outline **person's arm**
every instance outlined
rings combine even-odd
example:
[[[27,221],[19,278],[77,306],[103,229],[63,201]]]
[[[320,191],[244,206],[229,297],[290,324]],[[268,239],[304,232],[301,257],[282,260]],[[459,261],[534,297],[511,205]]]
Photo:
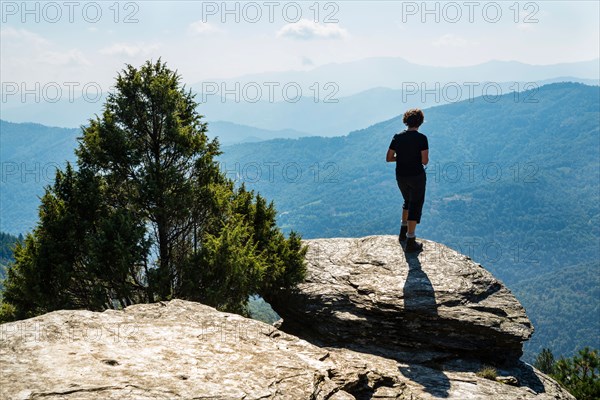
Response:
[[[396,154],[394,150],[390,148],[391,149],[388,149],[386,156],[386,162],[395,162],[396,160]]]
[[[422,150],[421,153],[422,164],[425,165],[427,165],[429,161],[428,150],[427,148],[426,150]]]

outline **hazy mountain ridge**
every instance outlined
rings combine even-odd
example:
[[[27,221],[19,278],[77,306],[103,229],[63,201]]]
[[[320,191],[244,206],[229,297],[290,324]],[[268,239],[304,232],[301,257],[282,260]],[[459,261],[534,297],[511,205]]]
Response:
[[[306,133],[292,129],[273,130],[257,128],[252,126],[238,124],[225,121],[208,121],[208,130],[207,135],[210,137],[218,137],[220,145],[228,145],[249,142],[255,142],[285,137],[286,138],[298,138],[310,135]]]
[[[535,92],[538,103],[517,102],[511,93],[494,103],[481,99],[434,107],[426,110],[426,123],[421,130],[430,136],[431,162],[428,169],[428,190],[425,216],[418,234],[456,248],[484,265],[511,287],[526,279],[530,280],[541,274],[556,274],[556,283],[563,282],[560,275],[565,265],[597,263],[600,256],[598,247],[600,212],[598,205],[599,157],[597,150],[600,88],[578,84],[561,83],[545,86]],[[341,137],[308,137],[296,139],[280,139],[224,147],[220,160],[230,176],[236,175],[275,203],[280,212],[279,223],[286,230],[295,229],[306,237],[353,237],[382,233],[395,233],[398,222],[399,193],[393,178],[393,165],[384,163],[383,158],[392,135],[404,127],[399,116]],[[80,130],[44,127],[34,124],[17,125],[2,121],[2,161],[10,161],[14,150],[13,162],[56,162],[74,158],[72,152]],[[22,183],[19,173],[7,175],[1,183],[1,230],[16,234],[30,228],[36,219],[37,197],[49,181],[35,182],[29,174]],[[586,316],[565,314],[556,319],[556,326],[565,327],[565,333],[558,336],[538,331],[531,344],[540,346],[547,339],[565,352],[579,345],[593,345],[597,340],[588,329],[567,321],[586,321]],[[572,304],[579,302],[578,291],[557,286]],[[13,128],[24,128],[13,135],[6,135]],[[53,149],[50,144],[61,141],[65,144]],[[500,168],[501,178],[496,180],[494,172]],[[531,317],[536,320],[538,313],[534,307]],[[529,356],[540,348],[529,348]],[[574,307],[572,312],[581,312],[581,308]],[[581,288],[589,294],[590,287]],[[456,179],[455,171],[462,174]]]
[[[402,112],[397,108],[428,107],[463,100],[481,95],[485,91],[492,95],[527,90],[531,85],[540,86],[557,81],[569,81],[600,85],[599,60],[551,65],[530,65],[517,62],[492,61],[478,65],[459,67],[437,67],[414,64],[400,58],[384,57],[324,65],[305,71],[288,71],[246,75],[230,79],[206,79],[191,86],[200,105],[198,111],[212,121],[224,121],[274,131],[292,129],[312,135],[330,136],[343,135],[350,131],[367,127],[382,120],[388,119]],[[86,124],[89,118],[101,113],[108,89],[104,87],[104,93],[90,95],[86,98],[67,98],[66,89],[58,100],[32,103],[33,96],[26,96],[27,103],[23,103],[20,95],[8,95],[2,106],[2,119],[14,122],[36,122],[54,126],[77,127]],[[265,139],[273,138],[264,131],[258,138]],[[285,85],[293,86],[292,90],[284,94]],[[457,87],[462,87],[462,94],[455,93]],[[300,97],[296,98],[296,88],[300,90]],[[485,87],[487,81],[493,87]],[[288,97],[287,101],[282,100],[284,95]],[[429,91],[426,96],[421,90]]]
[[[39,203],[39,196],[43,195],[43,188],[54,181],[56,167],[65,167],[66,161],[75,161],[74,149],[77,143],[77,137],[81,135],[81,131],[77,129],[50,127],[34,123],[18,124],[0,120],[0,158],[2,162],[2,179],[0,183],[0,230],[15,235],[31,230],[37,219],[37,207]]]
[[[598,195],[600,154],[597,147],[600,130],[599,87],[560,82],[542,87],[536,92],[537,102],[528,103],[516,102],[512,95],[506,95],[496,102],[486,102],[483,98],[426,109],[426,122],[420,130],[428,135],[430,147],[425,215],[417,234],[457,249],[483,264],[509,286],[544,273],[560,275],[564,266],[589,263],[596,265],[600,259],[600,211]],[[280,211],[279,222],[284,228],[297,230],[307,238],[326,237],[356,237],[364,235],[398,233],[401,201],[394,179],[393,165],[384,163],[384,156],[392,136],[404,127],[400,116],[342,137],[327,138],[317,137],[262,142],[259,149],[254,145],[226,147],[221,158],[231,173],[238,173],[240,181],[274,201]],[[569,309],[581,315],[560,314],[555,322],[565,332],[558,336],[551,332],[538,331],[528,351],[529,358],[547,341],[557,345],[559,351],[569,352],[579,345],[597,345],[597,338],[582,322],[596,317],[574,307]],[[579,293],[565,286],[563,296],[573,305],[579,302]],[[257,180],[256,165],[263,166]]]
[[[330,90],[331,97],[317,99],[305,90],[302,97],[296,101],[268,100],[266,92],[256,103],[242,97],[237,101],[233,98],[217,94],[203,98],[203,93],[196,93],[200,113],[216,124],[222,124],[215,135],[224,137],[223,145],[244,142],[248,137],[266,140],[276,137],[291,138],[313,135],[330,137],[344,135],[351,131],[365,128],[380,121],[392,118],[403,111],[398,108],[424,108],[466,100],[471,101],[485,93],[492,99],[499,95],[519,92],[557,82],[573,82],[599,86],[600,79],[585,79],[566,76],[551,79],[530,81],[520,80],[496,82],[490,81],[463,83],[440,81],[436,83],[406,82],[404,90],[381,86],[375,86],[350,96],[343,96]],[[92,104],[79,98],[72,102],[65,101],[19,105],[3,105],[3,119],[23,123],[35,122],[53,126],[69,126],[76,127],[87,124],[88,119],[101,112],[103,99]],[[239,133],[238,125],[242,125],[255,132],[249,135]]]
[[[489,175],[494,167],[485,163],[495,163],[497,168],[510,167],[517,161],[522,161],[519,169],[504,169],[500,171],[503,184],[529,185],[567,176],[575,171],[581,172],[576,177],[597,177],[593,162],[598,157],[593,146],[598,130],[596,121],[598,88],[575,84],[555,84],[542,87],[538,93],[542,96],[534,103],[515,103],[511,95],[506,95],[496,103],[486,102],[482,98],[428,109],[422,131],[429,134],[432,158],[428,171],[431,196],[443,199],[467,189],[477,189],[497,183],[493,176],[482,176],[485,171],[475,169],[479,165],[487,166]],[[329,138],[311,137],[294,140],[275,140],[260,143],[261,152],[257,153],[255,145],[225,147],[222,159],[226,163],[238,162],[241,166],[248,162],[279,162],[281,166],[291,162],[301,163],[305,170],[299,179],[293,176],[271,182],[267,167],[257,183],[248,169],[246,183],[268,194],[286,193],[290,195],[278,201],[283,213],[321,199],[345,184],[355,184],[360,181],[371,182],[370,186],[385,185],[395,197],[395,183],[389,179],[394,167],[381,161],[393,134],[403,128],[400,116],[365,129],[352,132],[346,136]],[[319,181],[313,182],[317,171],[306,169],[320,162],[322,168]],[[560,147],[553,137],[561,141],[576,141],[576,146]],[[583,185],[576,187],[592,195],[594,186]],[[457,181],[449,168],[459,168],[462,174]],[[473,172],[480,176],[469,178],[469,166],[461,163],[472,163]],[[317,227],[303,233],[310,235],[319,231]],[[344,204],[341,200],[330,204],[333,208]],[[565,104],[571,106],[562,111],[554,109]],[[297,196],[289,193],[298,190],[307,195]],[[283,204],[281,200],[290,201],[290,208]],[[315,190],[318,185],[327,190]],[[574,157],[582,151],[584,156]],[[327,168],[326,163],[336,163]]]
[[[349,96],[376,87],[385,87],[399,90],[405,82],[481,82],[536,81],[550,79],[560,76],[570,76],[586,79],[600,80],[600,65],[598,59],[586,61],[545,65],[534,65],[513,61],[503,61],[493,60],[480,64],[465,66],[445,67],[416,64],[399,57],[373,57],[355,61],[327,64],[303,71],[292,71],[270,72],[244,75],[233,79],[207,79],[203,81],[232,83],[237,82],[296,82],[307,88],[315,83],[336,82],[340,88],[340,96]],[[201,92],[202,83],[191,84],[194,89]],[[361,76],[360,80],[355,78]]]
[[[77,138],[81,136],[81,129],[52,127],[34,123],[16,123],[0,120],[0,158],[2,162],[2,179],[0,183],[0,230],[16,235],[32,230],[37,218],[38,197],[43,196],[43,188],[53,182],[56,167],[64,167],[67,161],[75,162],[74,150],[77,145]],[[233,143],[259,141],[281,136],[292,137],[300,137],[304,133],[293,130],[272,131],[220,121],[209,123],[208,132],[209,137],[218,137],[221,144],[225,145]]]

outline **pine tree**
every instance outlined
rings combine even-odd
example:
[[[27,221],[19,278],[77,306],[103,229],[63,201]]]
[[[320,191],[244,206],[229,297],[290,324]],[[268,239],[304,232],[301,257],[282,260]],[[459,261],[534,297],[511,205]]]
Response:
[[[58,170],[53,186],[47,188],[39,210],[40,220],[35,229],[15,251],[16,262],[8,271],[1,319],[22,318],[61,308],[84,308],[97,310],[136,303],[179,298],[200,301],[226,310],[245,313],[248,297],[257,293],[267,298],[270,293],[295,284],[303,279],[305,272],[304,257],[306,250],[297,234],[292,232],[287,240],[277,226],[275,207],[258,194],[236,186],[221,172],[214,158],[220,154],[218,140],[206,137],[207,125],[203,122],[193,95],[182,86],[180,76],[159,60],[155,63],[147,62],[139,69],[129,65],[118,75],[114,92],[108,96],[102,115],[88,122],[76,151],[78,169],[68,164],[65,171]]]
[[[47,188],[41,200],[39,223],[32,233],[27,235],[23,244],[17,244],[15,251],[15,264],[9,268],[3,300],[14,307],[14,318],[23,318],[58,309],[86,308],[92,310],[101,310],[110,306],[114,299],[142,300],[143,296],[134,296],[134,287],[129,287],[127,276],[139,275],[139,269],[145,256],[145,243],[142,227],[128,219],[126,210],[108,208],[104,202],[103,189],[98,178],[86,172],[77,172],[68,163],[65,171],[57,170],[54,184]],[[121,238],[124,234],[129,236],[124,246]]]
[[[94,121],[85,130],[78,152],[81,169],[88,169],[104,176],[112,191],[109,195],[114,206],[128,207],[138,211],[152,224],[152,234],[158,256],[157,270],[150,285],[158,298],[167,299],[177,296],[175,284],[178,279],[177,263],[182,261],[180,248],[194,229],[203,229],[190,216],[190,211],[196,201],[194,197],[194,182],[218,177],[218,167],[211,159],[218,154],[218,144],[215,140],[209,141],[206,135],[206,125],[197,113],[193,95],[182,87],[177,72],[169,70],[160,60],[154,64],[148,62],[140,69],[129,66],[119,75],[115,86],[116,92],[109,95],[103,116]]]
[[[562,386],[579,400],[596,400],[600,398],[600,358],[598,350],[592,350],[586,347],[578,352],[578,354],[571,358],[566,358],[562,357],[556,361],[552,353],[549,349],[544,349],[536,358],[534,366],[543,372],[548,374],[562,385]]]
[[[536,358],[533,365],[542,372],[546,374],[552,374],[554,371],[554,365],[555,361],[554,356],[550,350],[551,349],[544,348],[540,354]]]
[[[600,398],[600,359],[598,350],[592,350],[586,347],[571,359],[560,358],[554,365],[554,373],[551,375],[579,400],[595,400]]]

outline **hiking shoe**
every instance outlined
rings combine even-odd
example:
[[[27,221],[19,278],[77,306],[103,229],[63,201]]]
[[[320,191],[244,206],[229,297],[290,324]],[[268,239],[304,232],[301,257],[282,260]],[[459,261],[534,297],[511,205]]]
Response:
[[[419,242],[416,241],[416,238],[407,238],[407,244],[406,242],[405,252],[418,252],[423,250],[423,244]]]
[[[407,226],[401,226],[401,228],[399,236],[399,241],[402,242],[406,241],[407,239]]]

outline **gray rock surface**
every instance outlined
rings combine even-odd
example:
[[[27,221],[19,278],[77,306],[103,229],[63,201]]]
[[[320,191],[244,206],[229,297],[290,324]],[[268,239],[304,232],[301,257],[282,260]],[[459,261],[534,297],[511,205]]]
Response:
[[[132,305],[122,311],[57,311],[26,320],[0,325],[0,399],[103,400],[188,399],[272,399],[309,400],[395,399],[412,400],[444,398],[462,400],[573,399],[554,382],[531,368],[524,372],[522,367],[499,372],[506,375],[519,376],[522,386],[515,387],[475,376],[477,365],[455,360],[443,362],[436,366],[402,362],[367,353],[340,348],[320,348],[261,322],[222,312],[197,303],[175,300],[166,303]]]
[[[531,335],[532,328],[522,308],[504,287],[482,268],[457,253],[441,254],[435,261],[434,242],[427,242],[424,254],[403,261],[393,237],[369,237],[361,239],[333,239],[309,241],[309,277],[289,299],[278,298],[278,309],[289,318],[282,325],[298,328],[305,324],[308,341],[261,322],[222,312],[201,304],[179,300],[150,304],[133,305],[121,311],[109,310],[101,313],[77,310],[56,311],[35,318],[0,325],[0,399],[101,400],[188,399],[252,399],[331,400],[372,399],[426,400],[430,399],[483,400],[574,400],[558,384],[530,366],[515,360],[496,365],[499,377],[492,381],[476,375],[486,363],[477,355],[493,353],[482,348],[486,343],[498,352],[518,353],[520,343]],[[471,342],[459,335],[461,323]],[[290,315],[300,317],[294,324],[289,319]],[[453,330],[443,326],[446,320]]]
[[[281,329],[313,340],[319,345],[378,350],[388,357],[403,348],[413,349],[418,348],[430,353],[453,354],[496,362],[514,363],[522,354],[522,344],[533,334],[533,327],[521,305],[507,288],[480,265],[463,255],[441,244],[424,240],[424,251],[417,254],[403,253],[396,236],[370,236],[362,238],[341,238],[306,240],[309,249],[306,257],[308,272],[306,281],[293,290],[267,300],[284,319]],[[400,354],[398,358],[403,359],[407,356]]]
[[[265,323],[222,312],[197,303],[175,300],[165,303],[132,305],[123,311],[106,311],[101,313],[86,311],[57,311],[23,321],[1,325],[0,348],[0,399],[132,399],[307,399],[354,398],[352,393],[383,391],[398,399],[406,389],[394,361],[375,356],[344,351],[332,352],[282,332]]]

